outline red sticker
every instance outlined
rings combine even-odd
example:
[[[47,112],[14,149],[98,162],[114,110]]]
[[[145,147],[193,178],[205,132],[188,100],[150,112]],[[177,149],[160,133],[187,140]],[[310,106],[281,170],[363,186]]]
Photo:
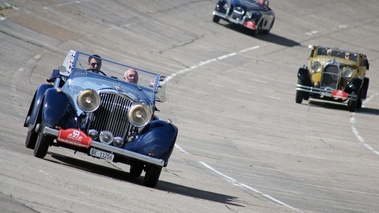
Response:
[[[81,130],[70,128],[72,129],[65,129],[67,130],[60,129],[58,134],[57,141],[80,147],[84,147],[86,148],[90,147],[92,142],[92,138],[88,136],[83,132]]]
[[[335,90],[333,91],[332,92],[332,97],[341,99],[345,100],[348,99],[348,93],[347,93],[342,90]]]

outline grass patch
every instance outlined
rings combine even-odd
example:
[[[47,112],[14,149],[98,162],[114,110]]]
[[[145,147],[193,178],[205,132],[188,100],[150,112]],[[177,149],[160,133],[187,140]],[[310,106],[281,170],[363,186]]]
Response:
[[[1,6],[0,7],[0,12],[2,10],[11,9],[14,7],[12,6],[3,6],[5,7]]]

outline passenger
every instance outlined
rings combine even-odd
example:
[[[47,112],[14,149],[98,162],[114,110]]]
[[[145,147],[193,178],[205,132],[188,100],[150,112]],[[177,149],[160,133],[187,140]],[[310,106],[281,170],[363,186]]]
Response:
[[[346,60],[350,60],[350,53],[348,52],[346,52],[344,57]]]
[[[256,3],[267,9],[268,7],[268,0],[257,0]]]
[[[332,49],[328,49],[327,51],[327,55],[330,56],[332,56],[333,50]]]
[[[91,55],[90,57],[89,55],[88,62],[89,70],[90,70],[96,73],[100,73],[102,71],[100,71],[102,63],[101,58],[99,55]]]
[[[369,69],[369,63],[368,59],[366,55],[363,55],[362,58],[361,62],[361,66],[365,66],[368,71]]]
[[[138,73],[135,69],[131,68],[129,68],[125,71],[124,76],[124,80],[128,82],[137,84],[138,82]]]

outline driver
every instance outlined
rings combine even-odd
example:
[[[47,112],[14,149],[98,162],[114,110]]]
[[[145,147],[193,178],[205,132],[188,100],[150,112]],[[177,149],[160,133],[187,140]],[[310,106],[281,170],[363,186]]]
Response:
[[[88,62],[89,70],[94,71],[92,72],[99,73],[100,71],[100,69],[102,64],[101,57],[98,55],[91,55],[90,57],[89,55]]]

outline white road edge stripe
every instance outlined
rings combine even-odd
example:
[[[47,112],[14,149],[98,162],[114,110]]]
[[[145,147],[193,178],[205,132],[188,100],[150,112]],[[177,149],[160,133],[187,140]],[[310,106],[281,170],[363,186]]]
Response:
[[[267,198],[281,205],[296,211],[301,212],[301,211],[272,197],[269,195],[263,193],[258,190],[246,185],[247,184],[240,183],[236,180],[218,171],[212,167],[205,163],[201,161],[198,162],[210,170],[224,177],[225,178],[234,185],[239,187],[243,187],[261,195],[262,196]],[[260,46],[255,46],[253,47],[248,48],[241,50],[241,51],[228,54],[221,56],[208,60],[201,62],[197,65],[191,66],[190,68],[186,68],[181,70],[166,77],[162,84],[165,84],[176,76],[193,70],[199,67],[204,65],[231,57],[232,57],[238,54],[238,53],[242,53],[260,48]],[[175,147],[185,154],[191,154],[181,147],[175,143]]]
[[[240,51],[231,53],[217,57],[204,61],[201,62],[188,68],[185,68],[181,70],[166,77],[162,84],[163,85],[165,84],[176,76],[180,74],[184,74],[185,73],[193,70],[201,66],[212,63],[214,62],[223,60],[227,58],[232,57],[240,53],[242,53],[260,48],[262,46],[255,46],[241,50]]]
[[[352,117],[350,118],[351,128],[353,133],[360,143],[369,150],[373,152],[374,153],[379,156],[379,151],[378,151],[373,148],[368,144],[365,141],[361,136],[356,128],[354,124],[356,122],[355,113],[352,113]],[[379,94],[379,93],[377,93],[371,96],[367,99],[363,102],[365,103],[368,102],[375,96]]]
[[[234,185],[237,186],[245,188],[261,195],[261,196],[265,197],[270,200],[281,205],[296,211],[301,212],[301,211],[281,201],[276,199],[271,196],[261,192],[259,190],[255,189],[254,188],[242,183],[240,183],[236,180],[218,171],[212,167],[205,163],[201,161],[199,161],[200,164],[221,176],[222,176]]]

